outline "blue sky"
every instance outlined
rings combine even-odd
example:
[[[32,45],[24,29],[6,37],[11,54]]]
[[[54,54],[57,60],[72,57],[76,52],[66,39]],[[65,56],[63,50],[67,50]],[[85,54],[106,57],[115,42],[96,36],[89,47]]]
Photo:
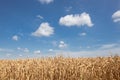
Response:
[[[111,54],[115,54],[120,52],[120,45],[119,47],[120,41],[120,0],[98,0],[100,1],[92,0],[88,0],[90,1],[84,0],[18,0],[0,0],[0,58],[18,58],[35,57],[48,56],[52,56],[59,55],[59,54],[72,56],[72,57],[76,56],[78,57],[82,56],[86,57],[95,56],[103,56]]]

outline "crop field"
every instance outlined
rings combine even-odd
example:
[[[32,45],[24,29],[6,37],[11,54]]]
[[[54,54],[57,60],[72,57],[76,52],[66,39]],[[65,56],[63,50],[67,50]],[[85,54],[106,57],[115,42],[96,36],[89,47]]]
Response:
[[[120,57],[118,56],[103,57],[89,58],[73,58],[67,57],[67,58],[59,56],[60,57],[52,57],[36,59],[27,59],[9,60],[0,60],[0,80],[120,80]]]

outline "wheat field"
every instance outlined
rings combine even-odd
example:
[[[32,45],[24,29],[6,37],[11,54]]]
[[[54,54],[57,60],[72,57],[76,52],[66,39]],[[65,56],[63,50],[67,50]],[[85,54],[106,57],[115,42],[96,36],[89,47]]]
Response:
[[[120,80],[120,57],[118,56],[103,57],[89,58],[73,58],[67,57],[67,58],[59,56],[60,57],[52,57],[36,59],[28,59],[10,60],[0,60],[0,80]]]

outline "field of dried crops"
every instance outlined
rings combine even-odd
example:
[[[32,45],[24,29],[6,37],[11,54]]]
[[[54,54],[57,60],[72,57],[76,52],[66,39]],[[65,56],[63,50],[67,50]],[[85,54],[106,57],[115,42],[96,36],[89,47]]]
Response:
[[[120,80],[120,58],[119,56],[115,56],[113,57],[106,57],[88,58],[68,58],[60,57],[48,58],[34,59],[16,60],[0,60],[0,80]]]

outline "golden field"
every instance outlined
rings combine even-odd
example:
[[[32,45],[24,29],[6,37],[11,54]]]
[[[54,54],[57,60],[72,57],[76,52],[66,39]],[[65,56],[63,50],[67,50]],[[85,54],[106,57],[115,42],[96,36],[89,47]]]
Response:
[[[104,57],[88,58],[76,58],[54,57],[48,58],[32,59],[28,59],[10,60],[0,60],[0,80],[120,80],[120,57],[118,56],[112,56],[108,57]]]

